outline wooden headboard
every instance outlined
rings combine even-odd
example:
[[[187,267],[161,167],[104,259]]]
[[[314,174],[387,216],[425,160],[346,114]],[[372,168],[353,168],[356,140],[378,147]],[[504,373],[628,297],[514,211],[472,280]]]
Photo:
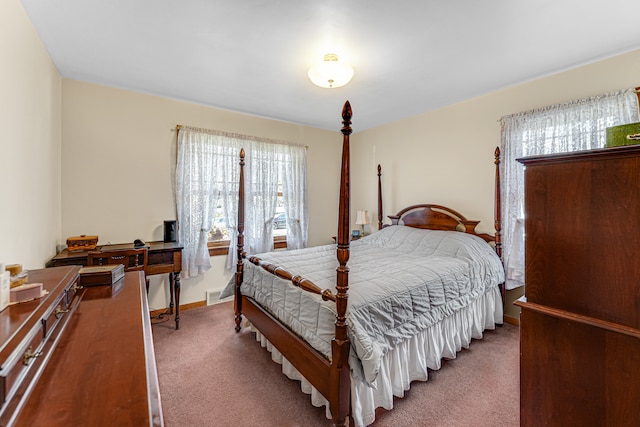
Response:
[[[476,235],[488,242],[495,242],[495,236],[484,233],[479,233],[474,229],[480,221],[470,220],[466,219],[463,215],[452,209],[444,206],[432,204],[420,204],[407,207],[399,212],[395,215],[389,217],[392,222],[390,225],[397,225],[401,224],[415,228],[452,231],[458,231]]]

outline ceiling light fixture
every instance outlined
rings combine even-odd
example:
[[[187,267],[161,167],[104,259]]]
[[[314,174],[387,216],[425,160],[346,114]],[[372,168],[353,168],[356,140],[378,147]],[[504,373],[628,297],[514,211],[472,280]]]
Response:
[[[338,61],[338,56],[335,54],[326,54],[322,63],[312,66],[308,71],[308,76],[312,83],[323,88],[337,88],[346,85],[352,78],[354,74],[354,69],[349,65]]]

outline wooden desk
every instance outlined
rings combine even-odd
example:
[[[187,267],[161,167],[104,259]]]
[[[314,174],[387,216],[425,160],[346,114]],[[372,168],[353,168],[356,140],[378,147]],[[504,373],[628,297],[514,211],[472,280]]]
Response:
[[[142,272],[130,272],[114,286],[101,286],[82,288],[77,287],[79,266],[29,270],[30,281],[42,282],[49,293],[39,299],[11,306],[0,313],[0,321],[7,330],[0,333],[1,362],[0,375],[6,394],[0,407],[0,426],[44,426],[123,425],[159,427],[164,426],[146,293],[146,282]],[[27,360],[27,353],[34,354]]]
[[[181,288],[180,275],[182,264],[182,252],[183,246],[177,243],[151,242],[147,242],[148,250],[148,261],[147,268],[145,272],[148,275],[169,274],[170,301],[169,308],[169,313],[173,314],[175,299],[175,319],[176,329],[179,329],[179,323],[180,317],[179,313],[180,293]],[[77,251],[69,252],[66,248],[47,262],[46,267],[52,267],[74,265],[78,265],[87,266],[88,251]],[[129,249],[133,248],[133,243],[124,244],[102,245],[97,247],[95,251],[108,250]]]

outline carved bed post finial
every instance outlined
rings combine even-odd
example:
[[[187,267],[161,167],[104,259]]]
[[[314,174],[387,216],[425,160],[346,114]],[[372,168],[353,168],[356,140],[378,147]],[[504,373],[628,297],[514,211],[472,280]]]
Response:
[[[239,190],[238,208],[237,231],[237,263],[235,277],[235,294],[234,303],[235,321],[236,325],[235,328],[236,332],[239,332],[241,328],[242,314],[242,300],[240,291],[240,287],[242,283],[243,275],[243,248],[244,238],[243,234],[244,230],[244,220],[245,208],[244,204],[245,200],[244,191],[244,176],[245,154],[244,148],[242,148],[240,152],[240,163]]]
[[[381,166],[379,163],[377,167],[378,175],[378,230],[382,229],[383,223],[383,208],[382,197],[381,174]]]
[[[351,126],[352,110],[349,101],[347,100],[344,105],[343,108],[342,113],[343,123],[343,127],[340,131],[345,135],[350,135],[352,132]]]

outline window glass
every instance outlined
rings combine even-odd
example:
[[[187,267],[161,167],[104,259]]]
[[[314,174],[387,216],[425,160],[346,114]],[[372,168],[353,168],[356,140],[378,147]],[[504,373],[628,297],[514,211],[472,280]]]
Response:
[[[223,210],[221,205],[222,200],[218,199],[215,204],[215,214],[213,224],[208,236],[208,241],[212,243],[219,243],[229,241],[229,234],[227,228]],[[274,237],[279,237],[286,238],[287,230],[287,225],[284,200],[282,190],[282,183],[278,181],[278,194],[276,208],[276,214],[273,219],[273,233]]]

